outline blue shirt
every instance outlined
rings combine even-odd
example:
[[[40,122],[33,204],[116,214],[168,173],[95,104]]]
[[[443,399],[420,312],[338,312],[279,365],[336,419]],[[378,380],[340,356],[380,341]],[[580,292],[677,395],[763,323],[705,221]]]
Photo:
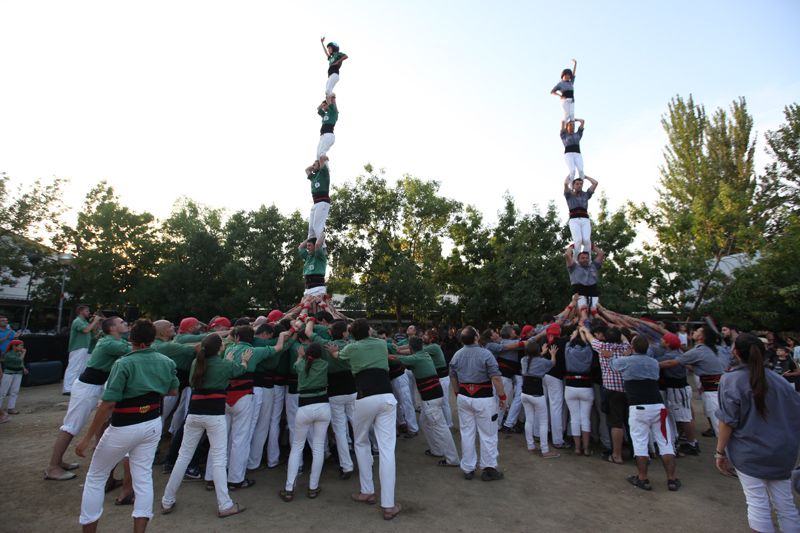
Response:
[[[5,327],[7,328],[0,330],[0,354],[4,354],[6,351],[8,346],[15,336],[15,331],[9,326]]]
[[[450,376],[455,379],[460,383],[485,383],[490,381],[492,376],[501,376],[497,361],[490,351],[476,344],[472,345],[466,345],[457,351],[450,363]]]
[[[638,354],[634,354],[630,356],[621,357],[611,360],[611,368],[621,373],[624,381],[641,380],[650,380],[657,381],[659,378],[659,363],[654,359],[646,355]]]
[[[546,359],[542,357],[530,357],[526,356],[523,360],[523,375],[542,378],[554,367],[554,363],[550,359]]]

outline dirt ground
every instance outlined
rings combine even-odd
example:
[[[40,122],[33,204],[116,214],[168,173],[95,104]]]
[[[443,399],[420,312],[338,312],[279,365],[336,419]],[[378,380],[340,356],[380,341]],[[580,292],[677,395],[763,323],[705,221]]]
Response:
[[[397,499],[404,511],[392,522],[384,522],[376,507],[350,502],[349,493],[359,491],[357,475],[346,481],[338,480],[335,460],[326,463],[321,480],[322,493],[317,500],[306,499],[307,473],[299,479],[296,500],[286,504],[276,495],[285,482],[285,467],[249,474],[258,483],[252,488],[232,493],[233,499],[248,507],[243,514],[223,520],[217,519],[215,497],[201,482],[184,482],[178,494],[178,508],[169,516],[154,515],[148,531],[219,531],[264,528],[281,531],[501,531],[508,532],[569,530],[576,531],[679,531],[729,532],[747,530],[745,500],[738,481],[717,474],[713,460],[713,439],[701,439],[702,455],[678,459],[678,474],[684,485],[678,493],[668,493],[663,468],[655,461],[649,474],[655,490],[648,493],[630,486],[624,478],[634,470],[630,460],[622,467],[603,462],[598,454],[588,458],[573,456],[569,451],[550,461],[527,453],[523,434],[500,436],[500,467],[507,477],[500,482],[464,481],[459,469],[435,467],[435,460],[424,455],[425,438],[397,439]],[[81,462],[77,479],[64,482],[44,481],[42,474],[67,405],[67,398],[60,395],[60,384],[21,389],[18,407],[21,413],[0,427],[0,488],[0,531],[31,532],[77,531],[83,480],[90,461],[74,455],[74,440],[65,460]],[[114,507],[112,492],[106,498],[100,530],[130,530],[130,507]],[[156,511],[168,477],[155,466],[154,477]]]

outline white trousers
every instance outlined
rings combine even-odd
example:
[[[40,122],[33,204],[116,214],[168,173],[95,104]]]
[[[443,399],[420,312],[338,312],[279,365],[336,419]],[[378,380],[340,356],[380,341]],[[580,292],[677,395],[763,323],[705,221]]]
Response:
[[[442,408],[443,398],[438,398],[432,400],[422,401],[420,424],[429,445],[429,448],[434,455],[443,455],[448,464],[459,464],[460,460],[458,454],[452,435],[443,416]]]
[[[272,418],[273,408],[274,388],[258,387],[254,387],[254,396],[257,398],[253,413],[250,447],[250,451],[247,466],[248,469],[255,469],[259,467],[262,460],[264,448],[269,434]]]
[[[245,395],[232,406],[226,405],[226,420],[228,439],[227,447],[228,453],[228,483],[240,483],[245,479],[246,467],[249,454],[249,429],[252,415],[253,401],[253,395]],[[205,481],[211,481],[213,470],[216,466],[215,458],[209,450],[205,476]]]
[[[327,79],[325,92],[326,96],[332,96],[335,85],[339,82],[339,73],[334,73],[329,75],[328,79]]]
[[[540,438],[540,446],[543,453],[549,452],[548,435],[548,404],[546,395],[536,396],[525,394],[521,394],[521,400],[526,413],[525,432],[526,441],[528,450],[536,450],[534,438],[534,424],[538,425],[538,430]]]
[[[565,152],[564,157],[568,170],[568,176],[571,182],[578,178],[585,179],[584,169],[584,165],[581,153],[575,152]]]
[[[295,483],[307,437],[310,435],[312,454],[312,463],[308,488],[317,490],[324,461],[324,451],[327,429],[331,420],[331,412],[330,405],[326,403],[311,404],[298,408],[295,419],[295,428],[292,441],[287,471],[287,478],[285,488],[288,492],[294,490]]]
[[[718,391],[703,391],[701,397],[703,404],[705,414],[710,420],[716,435],[719,435],[719,421],[716,415],[716,412],[719,408],[719,402]]]
[[[0,385],[0,408],[1,410],[5,399],[8,395],[8,402],[7,409],[15,409],[17,398],[21,383],[23,374],[10,374],[4,371]]]
[[[267,463],[268,467],[273,468],[279,464],[280,456],[279,438],[280,432],[280,421],[284,406],[286,391],[286,385],[275,385],[273,388],[273,406],[269,429],[267,445]]]
[[[309,239],[313,238],[316,239],[322,236],[329,213],[331,205],[329,202],[317,202],[312,205],[309,217],[309,221],[307,238]]]
[[[62,391],[63,393],[71,392],[73,384],[83,372],[85,369],[90,355],[87,348],[80,348],[80,349],[69,352],[68,363],[63,380]]]
[[[645,405],[629,405],[629,421],[630,434],[634,450],[634,457],[648,457],[648,443],[652,442],[658,445],[660,455],[674,455],[674,449],[673,444],[674,436],[668,422],[662,426],[661,419],[661,411],[666,409],[664,404],[649,404]]]
[[[226,471],[225,466],[227,462],[227,423],[225,415],[205,415],[189,414],[186,419],[184,427],[184,434],[178,458],[169,478],[162,500],[163,506],[169,507],[175,504],[177,492],[180,486],[189,463],[204,432],[208,434],[210,445],[209,455],[213,456],[212,477],[214,483],[219,511],[229,509],[233,504],[228,492]]]
[[[294,431],[296,419],[296,415],[299,404],[299,393],[291,393],[287,391],[285,398],[285,404],[287,425],[289,432],[290,442],[293,442]]]
[[[346,395],[329,396],[329,400],[331,416],[331,425],[334,433],[339,461],[340,466],[344,472],[352,472],[354,468],[352,459],[350,455],[348,441],[348,421],[352,422],[357,393],[353,393]]]
[[[544,386],[549,406],[549,410],[551,437],[553,444],[559,446],[564,444],[564,387],[564,381],[549,375],[545,375],[543,381]],[[540,435],[540,439],[544,441],[545,437]]]
[[[480,442],[480,467],[485,468],[496,468],[498,459],[497,434],[496,423],[491,419],[498,411],[497,397],[483,398],[474,398],[459,394],[456,399],[460,430],[462,451],[461,468],[463,472],[468,473],[474,471],[477,466],[477,453],[475,445],[476,429]]]
[[[417,391],[416,384],[416,380],[412,371],[407,368],[405,372],[407,379],[407,383],[409,394],[410,401],[413,409],[416,413],[416,397]]]
[[[565,386],[565,398],[570,415],[570,423],[571,435],[574,437],[580,437],[582,432],[591,432],[591,414],[594,401],[594,392],[592,387],[575,387]]]
[[[77,379],[72,389],[66,415],[65,416],[60,430],[70,434],[74,437],[78,435],[85,426],[102,395],[104,390],[104,385],[88,384]]]
[[[327,293],[327,291],[326,286],[322,285],[323,286],[319,286],[307,289],[304,290],[304,296],[319,295],[323,295]]]
[[[317,160],[326,155],[329,150],[335,142],[335,135],[332,133],[322,133],[320,137],[318,144],[316,155]]]
[[[161,434],[161,419],[157,418],[146,422],[122,427],[108,426],[94,452],[84,485],[79,523],[83,525],[94,523],[102,516],[106,482],[113,468],[128,455],[135,497],[132,518],[152,518],[153,493],[152,464]]]
[[[577,261],[577,254],[584,251],[588,252],[591,256],[591,232],[592,230],[590,218],[570,218],[568,224],[572,239],[575,246],[573,259]]]
[[[442,406],[442,410],[445,420],[449,429],[453,427],[452,412],[450,402],[450,379],[448,375],[444,377],[440,378],[440,384],[443,390]]]
[[[520,414],[523,411],[521,397],[521,391],[523,379],[522,375],[515,375],[513,379],[513,398],[506,417],[505,426],[511,428],[516,424]],[[506,390],[506,394],[508,395],[508,390]]]
[[[574,98],[560,98],[561,105],[563,112],[563,119],[565,122],[574,121]]]
[[[391,381],[393,391],[399,405],[397,411],[402,413],[397,417],[397,422],[406,424],[409,432],[418,432],[419,428],[414,407],[413,400],[409,394],[408,381],[408,376],[404,374]]]
[[[173,413],[169,428],[169,433],[172,435],[176,434],[182,425],[187,416],[192,392],[191,387],[186,386],[181,392],[180,397],[166,397],[164,409],[165,414],[161,417],[168,415],[167,408],[167,399],[177,403]]]
[[[749,527],[753,530],[766,533],[775,531],[772,521],[771,506],[775,509],[781,531],[796,533],[800,532],[800,515],[794,501],[790,479],[782,480],[764,480],[747,475],[737,469],[737,474],[746,498],[748,521]]]
[[[359,471],[360,491],[364,494],[374,494],[375,490],[372,471],[373,461],[369,436],[370,430],[373,428],[379,451],[379,474],[381,493],[381,506],[385,508],[395,507],[395,456],[396,430],[395,426],[397,402],[393,395],[386,393],[366,397],[355,401],[353,424],[354,428],[355,440],[354,444]]]

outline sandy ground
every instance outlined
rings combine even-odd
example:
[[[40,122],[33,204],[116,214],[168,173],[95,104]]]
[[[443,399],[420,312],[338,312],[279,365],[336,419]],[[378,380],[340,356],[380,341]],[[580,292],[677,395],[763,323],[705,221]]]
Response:
[[[684,485],[678,493],[668,492],[661,463],[651,465],[650,479],[655,488],[650,494],[630,486],[624,478],[634,470],[630,460],[622,467],[602,461],[598,455],[588,458],[574,456],[568,451],[558,459],[548,460],[527,453],[523,434],[500,436],[500,466],[507,478],[499,482],[465,481],[459,469],[435,467],[435,460],[424,455],[425,438],[397,439],[397,500],[404,506],[401,515],[391,522],[383,521],[376,507],[350,502],[350,493],[358,491],[357,475],[346,481],[338,480],[335,460],[327,462],[321,480],[322,493],[317,500],[306,499],[307,473],[299,481],[294,502],[285,503],[276,496],[285,481],[285,467],[250,474],[258,483],[252,488],[232,493],[233,499],[248,507],[246,513],[223,520],[217,519],[215,497],[199,482],[185,482],[178,494],[179,507],[170,516],[155,515],[148,531],[216,531],[264,528],[282,531],[502,531],[506,532],[571,530],[576,531],[746,531],[746,504],[738,481],[718,475],[713,464],[713,439],[701,439],[702,455],[678,459],[678,474]],[[17,408],[22,412],[0,427],[0,531],[31,532],[79,531],[78,518],[83,482],[90,460],[75,457],[74,440],[65,460],[81,462],[78,478],[65,482],[43,481],[42,475],[55,436],[67,406],[67,398],[60,395],[60,384],[22,389]],[[130,530],[130,507],[114,507],[114,494],[108,494],[99,530]],[[168,477],[157,466],[154,470],[156,510]]]

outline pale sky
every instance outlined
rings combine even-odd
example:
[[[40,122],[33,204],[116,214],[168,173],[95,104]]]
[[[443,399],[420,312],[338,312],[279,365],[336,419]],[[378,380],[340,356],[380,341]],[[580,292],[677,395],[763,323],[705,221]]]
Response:
[[[692,95],[710,111],[745,95],[760,138],[781,122],[783,106],[800,99],[800,76],[796,69],[800,47],[800,1],[555,2],[366,1],[362,2],[170,1],[0,1],[0,166],[17,184],[58,175],[72,180],[64,198],[72,208],[79,207],[90,187],[103,178],[113,185],[127,206],[165,218],[180,195],[232,211],[276,203],[286,214],[298,208],[306,216],[312,202],[303,169],[312,162],[321,122],[315,111],[324,94],[327,64],[318,39],[335,40],[350,57],[343,65],[337,91],[340,113],[335,145],[329,153],[334,184],[357,176],[368,161],[394,179],[406,174],[442,182],[442,194],[477,207],[493,222],[508,190],[523,210],[555,200],[560,207],[565,166],[558,132],[561,113],[558,99],[548,94],[573,56],[578,59],[575,114],[588,122],[581,146],[587,173],[599,180],[614,208],[629,200],[653,201],[665,139],[659,122],[672,95]],[[759,171],[765,160],[761,141],[757,150]]]

